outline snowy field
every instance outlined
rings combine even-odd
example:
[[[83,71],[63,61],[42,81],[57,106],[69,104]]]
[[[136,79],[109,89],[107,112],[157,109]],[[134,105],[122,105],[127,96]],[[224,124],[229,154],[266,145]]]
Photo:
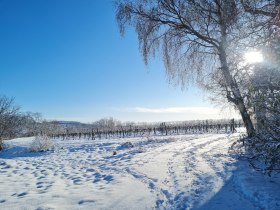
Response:
[[[237,160],[229,154],[228,150],[233,141],[238,138],[239,134],[204,134],[200,135],[168,136],[123,139],[85,140],[55,140],[55,151],[49,152],[30,153],[27,150],[33,139],[29,138],[14,139],[6,142],[8,148],[0,154],[0,209],[28,209],[44,210],[49,209],[121,209],[184,209],[227,210],[280,209],[280,176],[266,177],[250,169],[245,161]]]

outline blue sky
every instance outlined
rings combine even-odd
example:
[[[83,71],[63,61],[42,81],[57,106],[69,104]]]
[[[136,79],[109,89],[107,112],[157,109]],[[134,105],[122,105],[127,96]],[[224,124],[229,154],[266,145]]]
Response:
[[[163,64],[160,58],[151,60],[149,67],[145,66],[138,50],[137,35],[132,29],[128,30],[124,39],[120,36],[115,17],[112,0],[18,0],[0,0],[0,68],[1,72],[0,83],[0,93],[15,98],[16,103],[20,105],[23,111],[41,112],[46,119],[69,120],[77,120],[85,122],[91,122],[103,117],[111,116],[123,121],[164,121],[222,118],[216,115],[219,111],[208,103],[202,93],[194,87],[190,87],[185,91],[168,84]]]

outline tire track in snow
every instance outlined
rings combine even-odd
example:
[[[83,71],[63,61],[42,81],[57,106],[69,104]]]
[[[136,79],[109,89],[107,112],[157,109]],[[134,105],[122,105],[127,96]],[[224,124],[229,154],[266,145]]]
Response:
[[[184,148],[178,157],[178,153],[175,153],[174,159],[169,161],[170,166],[175,163],[183,162],[181,169],[177,166],[171,166],[169,172],[173,180],[173,186],[175,186],[175,194],[173,199],[175,204],[173,209],[186,209],[191,205],[193,198],[197,198],[201,196],[204,192],[203,188],[205,188],[205,182],[209,181],[211,178],[210,176],[206,177],[201,177],[201,173],[198,173],[200,167],[199,162],[203,163],[203,167],[212,173],[214,172],[213,168],[207,163],[207,160],[200,160],[200,155],[205,148],[208,150],[213,150],[217,144],[224,140],[224,137],[212,139],[204,141],[210,137],[206,137],[197,142],[192,142],[192,146]],[[189,178],[189,182],[187,182],[183,185],[188,187],[187,193],[184,187],[182,188],[178,182]],[[188,173],[183,173],[185,168],[185,170]],[[191,170],[186,170],[188,168],[191,168]],[[189,177],[194,177],[190,180]]]
[[[157,194],[157,208],[181,209],[185,209],[189,207],[203,194],[207,193],[206,188],[208,188],[216,182],[223,183],[223,178],[215,171],[216,169],[202,154],[213,150],[218,153],[217,148],[223,141],[227,141],[226,135],[222,135],[222,137],[217,138],[213,135],[207,135],[201,138],[193,138],[184,140],[184,138],[173,143],[172,144],[164,145],[154,151],[153,152],[153,159],[161,159],[162,155],[170,154],[166,162],[167,168],[167,175],[161,183],[154,183],[156,184],[154,188]],[[210,175],[205,176],[206,172],[210,174]],[[207,183],[207,187],[205,187],[205,183]],[[203,171],[199,168],[203,168]]]

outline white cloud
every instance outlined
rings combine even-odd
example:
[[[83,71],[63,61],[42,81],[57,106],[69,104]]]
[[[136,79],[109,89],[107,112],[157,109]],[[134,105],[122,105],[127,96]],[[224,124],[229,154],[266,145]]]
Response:
[[[127,116],[133,119],[138,119],[138,121],[175,121],[190,120],[194,120],[201,119],[199,120],[210,119],[234,118],[240,118],[239,114],[232,110],[225,110],[227,109],[222,110],[218,108],[208,107],[162,107],[158,108],[138,107],[131,107],[129,108],[120,108],[115,110],[122,113],[124,113],[119,116]]]
[[[148,113],[157,113],[161,114],[166,113],[188,113],[203,114],[207,114],[211,113],[212,114],[216,113],[218,114],[220,112],[219,109],[208,107],[175,107],[157,108],[138,107],[133,107],[135,108],[128,108],[120,109],[120,111],[125,112],[129,112]]]

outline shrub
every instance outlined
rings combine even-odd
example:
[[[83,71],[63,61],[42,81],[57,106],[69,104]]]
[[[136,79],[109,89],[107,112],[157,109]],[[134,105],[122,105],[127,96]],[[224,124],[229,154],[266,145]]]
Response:
[[[269,175],[269,176],[274,172],[280,172],[280,136],[279,131],[275,132],[271,131],[264,131],[251,138],[242,137],[232,145],[231,150],[236,154],[240,155],[240,157],[247,159],[252,167],[257,170]]]
[[[250,161],[251,165],[255,168],[263,171],[269,175],[274,171],[278,171],[279,173],[280,167],[280,135],[270,132],[263,132],[250,139],[249,138],[247,149],[250,155]]]
[[[47,151],[54,150],[54,145],[51,139],[46,135],[39,135],[35,137],[35,138],[32,142],[29,148],[29,151],[34,152],[43,152]]]

